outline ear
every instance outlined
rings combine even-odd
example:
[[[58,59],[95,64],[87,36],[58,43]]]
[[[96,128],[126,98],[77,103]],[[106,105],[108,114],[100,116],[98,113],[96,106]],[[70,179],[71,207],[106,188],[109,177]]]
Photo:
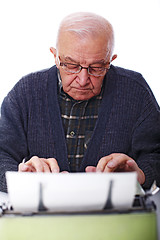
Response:
[[[116,54],[112,56],[111,61],[111,62],[117,58],[117,54]]]
[[[54,56],[55,62],[58,68],[57,57],[56,59],[57,53],[57,52],[55,48],[51,47],[50,46],[50,51]]]
[[[56,49],[52,47],[50,47],[50,51],[54,56],[55,58],[56,56]]]

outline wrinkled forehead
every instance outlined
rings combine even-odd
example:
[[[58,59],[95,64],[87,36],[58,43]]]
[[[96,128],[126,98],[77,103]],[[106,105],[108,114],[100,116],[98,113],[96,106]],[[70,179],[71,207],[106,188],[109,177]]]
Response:
[[[100,36],[100,34],[95,37],[88,35],[82,38],[74,32],[63,31],[60,35],[58,45],[58,53],[63,55],[75,52],[79,52],[91,54],[99,54],[101,53],[106,55],[109,52],[107,39],[105,37],[102,33]]]

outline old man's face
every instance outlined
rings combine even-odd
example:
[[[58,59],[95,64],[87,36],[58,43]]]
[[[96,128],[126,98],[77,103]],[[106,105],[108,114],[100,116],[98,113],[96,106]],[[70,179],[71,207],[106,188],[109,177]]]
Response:
[[[59,69],[62,81],[63,89],[66,93],[76,100],[86,100],[91,98],[99,94],[101,90],[102,83],[104,78],[104,76],[107,71],[105,68],[109,68],[110,56],[107,56],[107,45],[106,41],[103,36],[103,35],[98,37],[94,39],[90,37],[82,39],[78,38],[74,33],[65,32],[61,34],[58,45],[58,53],[59,61],[56,60],[56,64]],[[85,69],[89,67],[94,69],[104,68],[104,72],[98,76],[90,75],[87,69]],[[65,70],[66,66],[77,69],[76,65],[80,65],[85,68],[78,73],[72,73]],[[66,64],[76,64],[74,65],[68,65]]]

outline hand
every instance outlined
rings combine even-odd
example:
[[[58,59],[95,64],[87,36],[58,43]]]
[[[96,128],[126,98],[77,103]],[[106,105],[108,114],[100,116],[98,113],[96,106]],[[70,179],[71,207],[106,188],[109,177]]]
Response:
[[[131,158],[128,156],[124,154],[118,153],[114,153],[100,159],[96,167],[90,166],[86,167],[86,172],[129,172],[136,171],[137,173],[137,178],[140,184],[143,184],[145,181],[145,176],[143,172],[138,166],[136,162]]]
[[[36,156],[35,156],[30,159],[30,160],[25,163],[20,163],[18,169],[19,172],[49,172],[58,173],[60,170],[57,162],[56,159],[52,158],[44,159],[46,158],[40,158]]]

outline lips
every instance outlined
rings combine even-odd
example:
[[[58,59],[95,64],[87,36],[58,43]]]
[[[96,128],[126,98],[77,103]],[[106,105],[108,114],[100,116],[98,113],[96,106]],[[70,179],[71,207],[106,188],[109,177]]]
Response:
[[[88,91],[92,89],[89,88],[73,88],[79,91]]]

